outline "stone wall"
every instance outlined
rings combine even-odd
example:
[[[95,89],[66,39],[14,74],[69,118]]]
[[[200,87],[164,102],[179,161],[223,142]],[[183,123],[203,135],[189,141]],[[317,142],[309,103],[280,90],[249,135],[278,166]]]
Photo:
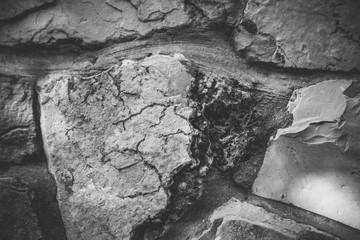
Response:
[[[332,239],[358,240],[360,235],[360,204],[359,133],[360,27],[359,16],[360,6],[357,0],[324,1],[228,0],[76,0],[5,0],[0,5],[0,239],[90,240],[119,239],[143,240],[224,239]]]

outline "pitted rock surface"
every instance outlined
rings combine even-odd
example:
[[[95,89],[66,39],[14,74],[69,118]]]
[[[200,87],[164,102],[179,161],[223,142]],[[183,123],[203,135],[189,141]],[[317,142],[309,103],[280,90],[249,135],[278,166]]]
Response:
[[[62,72],[51,74],[41,81],[38,86],[42,114],[41,123],[45,149],[49,162],[49,167],[58,185],[58,198],[60,208],[69,239],[129,239],[134,228],[148,219],[156,217],[166,207],[169,196],[167,189],[172,184],[171,177],[185,165],[195,164],[188,152],[192,131],[187,120],[193,109],[187,106],[186,89],[192,78],[180,62],[185,60],[182,55],[168,56],[154,55],[138,62],[126,60],[92,76],[86,76],[68,72]]]
[[[249,61],[260,62],[269,62],[277,64],[281,66],[302,68],[339,70],[348,71],[354,69],[360,70],[360,44],[359,40],[360,30],[360,18],[358,13],[360,10],[360,5],[359,1],[353,0],[330,1],[324,0],[318,0],[309,2],[305,2],[297,0],[285,1],[269,0],[271,1],[249,0],[242,19],[238,25],[234,35],[235,47],[237,51]]]
[[[34,87],[32,83],[23,79],[19,79],[12,77],[0,76],[0,163],[12,163],[10,162],[20,163],[29,160],[27,157],[35,155],[39,150],[39,146],[36,139],[35,122],[33,108]]]

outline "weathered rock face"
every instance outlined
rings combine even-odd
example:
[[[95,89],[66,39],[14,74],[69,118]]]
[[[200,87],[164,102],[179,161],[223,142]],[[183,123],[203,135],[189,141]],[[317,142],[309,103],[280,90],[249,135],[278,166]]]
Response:
[[[340,70],[348,71],[354,69],[360,69],[360,47],[359,43],[360,29],[360,21],[359,15],[360,5],[358,1],[354,0],[329,1],[325,0],[317,0],[310,3],[296,0],[288,1],[280,1],[273,0],[269,1],[253,0],[249,0],[242,19],[237,27],[234,35],[235,49],[250,61],[261,62],[269,62],[277,64],[281,66],[302,68]]]
[[[360,233],[360,208],[359,119],[360,33],[359,2],[355,0],[317,0],[305,3],[299,0],[280,1],[272,0],[46,0],[11,1],[0,1],[0,189],[0,201],[7,203],[0,206],[0,239],[88,240],[121,239],[135,240],[232,239],[335,239],[358,240]],[[298,89],[289,103],[290,115],[286,109],[293,90]]]
[[[87,77],[69,72],[64,72],[50,75],[39,84],[40,103],[42,112],[41,123],[45,149],[49,160],[50,170],[54,175],[58,186],[58,200],[67,231],[69,239],[129,239],[133,228],[160,213],[167,206],[168,196],[166,192],[171,183],[171,177],[184,166],[194,163],[188,152],[191,136],[191,129],[187,120],[193,110],[186,103],[186,88],[192,79],[180,61],[186,61],[179,55],[172,57],[157,55],[138,62],[125,60],[103,72]]]
[[[21,79],[15,79],[12,77],[0,76],[0,162],[3,163],[5,162],[10,163],[14,162],[17,163],[24,162],[25,159],[32,160],[26,157],[35,155],[39,151],[39,147],[37,143],[33,106],[33,102],[34,92],[32,83]]]
[[[216,209],[210,218],[211,223],[211,227],[203,232],[201,236],[197,239],[201,240],[214,239],[239,239],[250,240],[263,239],[268,240],[277,239],[281,240],[300,239],[340,239],[336,237],[323,232],[309,225],[298,223],[290,219],[281,217],[260,207],[252,205],[232,197],[227,203]]]
[[[360,174],[360,164],[359,159],[360,149],[358,144],[360,127],[359,117],[360,91],[358,84],[351,81],[325,81],[315,85],[295,91],[292,99],[289,103],[289,109],[295,119],[290,127],[279,130],[275,139],[267,151],[263,165],[253,186],[253,192],[258,195],[292,204],[339,221],[356,228],[360,229],[360,221],[358,217],[360,213],[360,188],[359,184]]]

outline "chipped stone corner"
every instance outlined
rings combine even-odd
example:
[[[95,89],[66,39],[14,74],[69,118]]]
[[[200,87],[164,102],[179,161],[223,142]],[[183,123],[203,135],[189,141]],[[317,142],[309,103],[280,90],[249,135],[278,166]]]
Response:
[[[277,135],[268,149],[265,156],[264,163],[252,188],[255,194],[268,198],[293,204],[297,206],[333,219],[358,229],[360,228],[360,223],[357,217],[360,213],[359,205],[359,174],[360,164],[357,157],[360,152],[358,145],[360,128],[358,120],[359,94],[359,89],[353,81],[343,80],[328,80],[296,91],[288,105],[293,117],[293,122],[290,127],[278,130]]]

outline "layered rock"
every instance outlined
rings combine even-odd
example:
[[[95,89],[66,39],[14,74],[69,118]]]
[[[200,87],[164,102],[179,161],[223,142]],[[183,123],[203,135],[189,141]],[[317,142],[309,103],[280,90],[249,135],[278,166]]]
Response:
[[[293,220],[282,217],[267,211],[261,207],[255,206],[232,197],[230,200],[215,210],[209,219],[211,222],[211,227],[203,232],[201,236],[195,239],[201,240],[220,239],[240,239],[249,240],[264,239],[268,240],[275,239],[283,240],[298,239],[322,239],[326,240],[335,239],[340,239],[335,236],[323,232],[309,225],[298,223]]]
[[[310,3],[296,0],[279,2],[275,0],[266,1],[254,0],[249,0],[242,19],[238,25],[234,35],[235,49],[249,61],[262,62],[269,62],[277,64],[281,66],[302,68],[340,70],[347,71],[354,69],[360,70],[360,51],[359,38],[360,34],[359,15],[360,5],[358,1],[354,0],[329,1],[325,0],[317,0]]]
[[[264,163],[253,186],[253,192],[258,195],[292,204],[336,220],[356,228],[360,229],[360,222],[358,217],[360,213],[360,187],[359,183],[360,175],[360,164],[359,159],[360,149],[358,144],[360,133],[359,109],[360,103],[360,89],[357,82],[342,80],[335,81],[325,81],[318,84],[295,91],[289,105],[289,110],[293,115],[294,120],[290,127],[279,130],[275,138],[266,152]]]
[[[11,162],[19,163],[30,160],[29,156],[34,156],[39,150],[35,128],[35,124],[33,108],[34,88],[33,84],[27,80],[14,78],[15,77],[0,76],[0,163],[13,163]]]
[[[172,176],[184,166],[194,163],[188,152],[192,131],[187,120],[193,109],[187,106],[186,89],[192,78],[180,62],[185,60],[180,54],[174,57],[155,55],[138,62],[126,60],[104,71],[88,76],[70,72],[62,72],[51,74],[41,81],[38,86],[42,114],[41,123],[45,149],[48,158],[50,171],[54,174],[58,189],[58,201],[69,239],[129,239],[134,228],[145,221],[156,217],[167,205],[168,198],[167,189],[172,183]]]

